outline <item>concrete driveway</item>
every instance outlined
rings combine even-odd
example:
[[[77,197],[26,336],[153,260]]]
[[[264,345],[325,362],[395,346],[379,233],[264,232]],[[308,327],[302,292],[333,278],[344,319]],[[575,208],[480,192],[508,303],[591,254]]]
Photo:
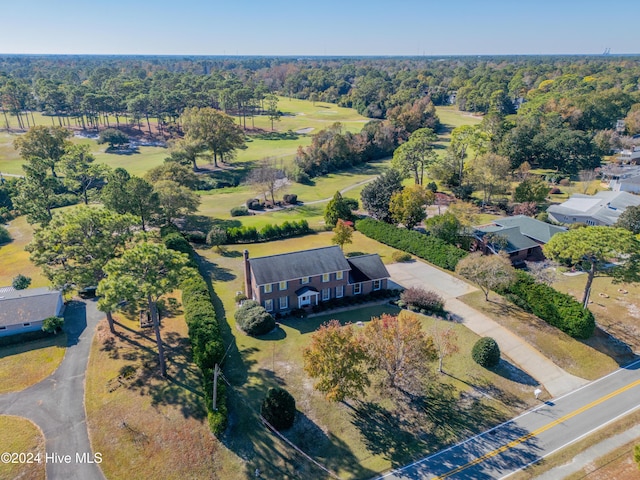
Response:
[[[391,276],[391,280],[402,287],[422,287],[440,294],[445,300],[445,309],[476,334],[494,338],[500,347],[502,353],[508,357],[513,363],[526,372],[538,382],[545,387],[551,396],[556,397],[572,391],[589,382],[583,379],[570,374],[555,364],[523,339],[485,315],[460,301],[457,297],[478,290],[474,286],[446,272],[420,261],[392,264],[386,266]]]

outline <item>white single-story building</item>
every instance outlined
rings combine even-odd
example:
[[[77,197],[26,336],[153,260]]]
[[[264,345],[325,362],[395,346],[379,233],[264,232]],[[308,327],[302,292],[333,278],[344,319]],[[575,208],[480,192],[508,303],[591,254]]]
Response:
[[[0,289],[0,337],[41,330],[44,320],[49,317],[62,316],[64,309],[64,303],[61,291],[50,289],[46,287],[21,290],[6,287]]]
[[[576,194],[572,195],[569,200],[561,204],[556,205],[552,205],[546,210],[550,218],[556,222],[565,224],[582,223],[589,225],[610,226],[615,224],[620,215],[630,206],[640,206],[640,196],[625,192],[603,191],[594,195]]]

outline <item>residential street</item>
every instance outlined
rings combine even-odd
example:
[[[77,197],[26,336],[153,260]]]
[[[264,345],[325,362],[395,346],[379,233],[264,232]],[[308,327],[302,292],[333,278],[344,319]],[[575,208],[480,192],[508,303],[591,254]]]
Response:
[[[68,345],[64,358],[58,369],[50,376],[42,381],[22,391],[0,395],[0,414],[4,414],[27,417],[42,429],[46,440],[46,452],[48,457],[46,465],[47,478],[52,479],[102,480],[104,477],[97,463],[91,463],[94,459],[88,437],[84,404],[85,375],[93,334],[97,324],[105,315],[96,309],[96,300],[72,301],[67,305],[65,315],[65,329],[67,333]],[[70,461],[61,458],[69,454]]]
[[[401,469],[389,473],[377,478],[389,480],[396,479],[492,479],[503,478],[579,439],[616,418],[638,408],[638,400],[640,393],[640,360],[572,392],[545,403],[508,422]]]

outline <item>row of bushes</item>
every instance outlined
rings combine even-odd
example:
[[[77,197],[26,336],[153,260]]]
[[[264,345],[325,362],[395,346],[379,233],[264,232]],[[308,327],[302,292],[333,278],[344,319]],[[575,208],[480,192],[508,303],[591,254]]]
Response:
[[[194,269],[194,274],[183,280],[180,287],[182,292],[182,302],[194,359],[202,373],[204,394],[210,429],[216,435],[222,434],[226,427],[227,421],[226,393],[224,382],[219,380],[217,388],[217,409],[213,412],[213,373],[216,363],[220,363],[224,355],[224,346],[220,329],[207,284],[198,271]],[[196,254],[192,247],[176,229],[169,227],[162,230],[163,240],[167,247],[190,255],[193,265],[196,266],[195,260]]]
[[[368,218],[356,221],[356,229],[366,236],[375,240],[403,251],[408,252],[432,263],[442,268],[453,271],[458,261],[467,255],[465,251],[447,243],[436,237],[425,235],[413,230],[402,229],[384,222]]]
[[[280,225],[267,224],[259,230],[255,227],[245,226],[227,228],[227,244],[242,243],[249,243],[282,239],[309,233],[311,230],[306,220],[299,221],[286,221]]]
[[[595,328],[595,320],[592,313],[571,296],[560,292],[545,284],[539,283],[530,275],[525,272],[517,271],[517,281],[503,289],[499,292],[515,304],[561,330],[574,338],[587,339],[593,335]]]
[[[398,290],[382,289],[381,290],[373,291],[367,294],[349,296],[345,296],[341,298],[333,298],[326,301],[320,302],[312,307],[312,312],[317,313],[337,308],[365,303],[368,302],[397,296],[399,292]]]

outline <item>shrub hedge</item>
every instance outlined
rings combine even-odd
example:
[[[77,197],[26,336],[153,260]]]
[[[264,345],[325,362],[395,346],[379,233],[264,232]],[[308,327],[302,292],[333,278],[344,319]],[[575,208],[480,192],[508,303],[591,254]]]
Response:
[[[369,218],[356,221],[356,230],[368,237],[397,249],[413,254],[442,268],[453,271],[458,261],[466,256],[467,252],[446,243],[440,239],[422,234],[416,231],[404,229],[379,221]]]
[[[311,230],[306,220],[299,221],[286,221],[280,225],[267,224],[259,231],[254,227],[243,226],[239,227],[234,227],[227,229],[227,244],[240,243],[249,243],[274,240],[292,237],[309,233]]]
[[[192,349],[193,359],[202,372],[204,395],[208,416],[208,422],[213,434],[218,435],[224,433],[227,423],[226,391],[222,380],[218,380],[217,393],[217,409],[213,411],[213,371],[216,363],[220,363],[224,355],[224,346],[220,329],[207,284],[200,273],[194,268],[193,274],[183,279],[180,288],[182,292],[182,303]],[[189,254],[195,267],[196,254],[192,247],[175,228],[166,228],[161,231],[166,247]],[[178,237],[183,238],[181,242]]]
[[[525,272],[517,271],[517,281],[499,292],[520,307],[575,338],[584,339],[591,337],[595,329],[595,320],[591,311],[584,309],[582,305],[571,296],[557,291],[548,285],[536,282],[534,278]]]

